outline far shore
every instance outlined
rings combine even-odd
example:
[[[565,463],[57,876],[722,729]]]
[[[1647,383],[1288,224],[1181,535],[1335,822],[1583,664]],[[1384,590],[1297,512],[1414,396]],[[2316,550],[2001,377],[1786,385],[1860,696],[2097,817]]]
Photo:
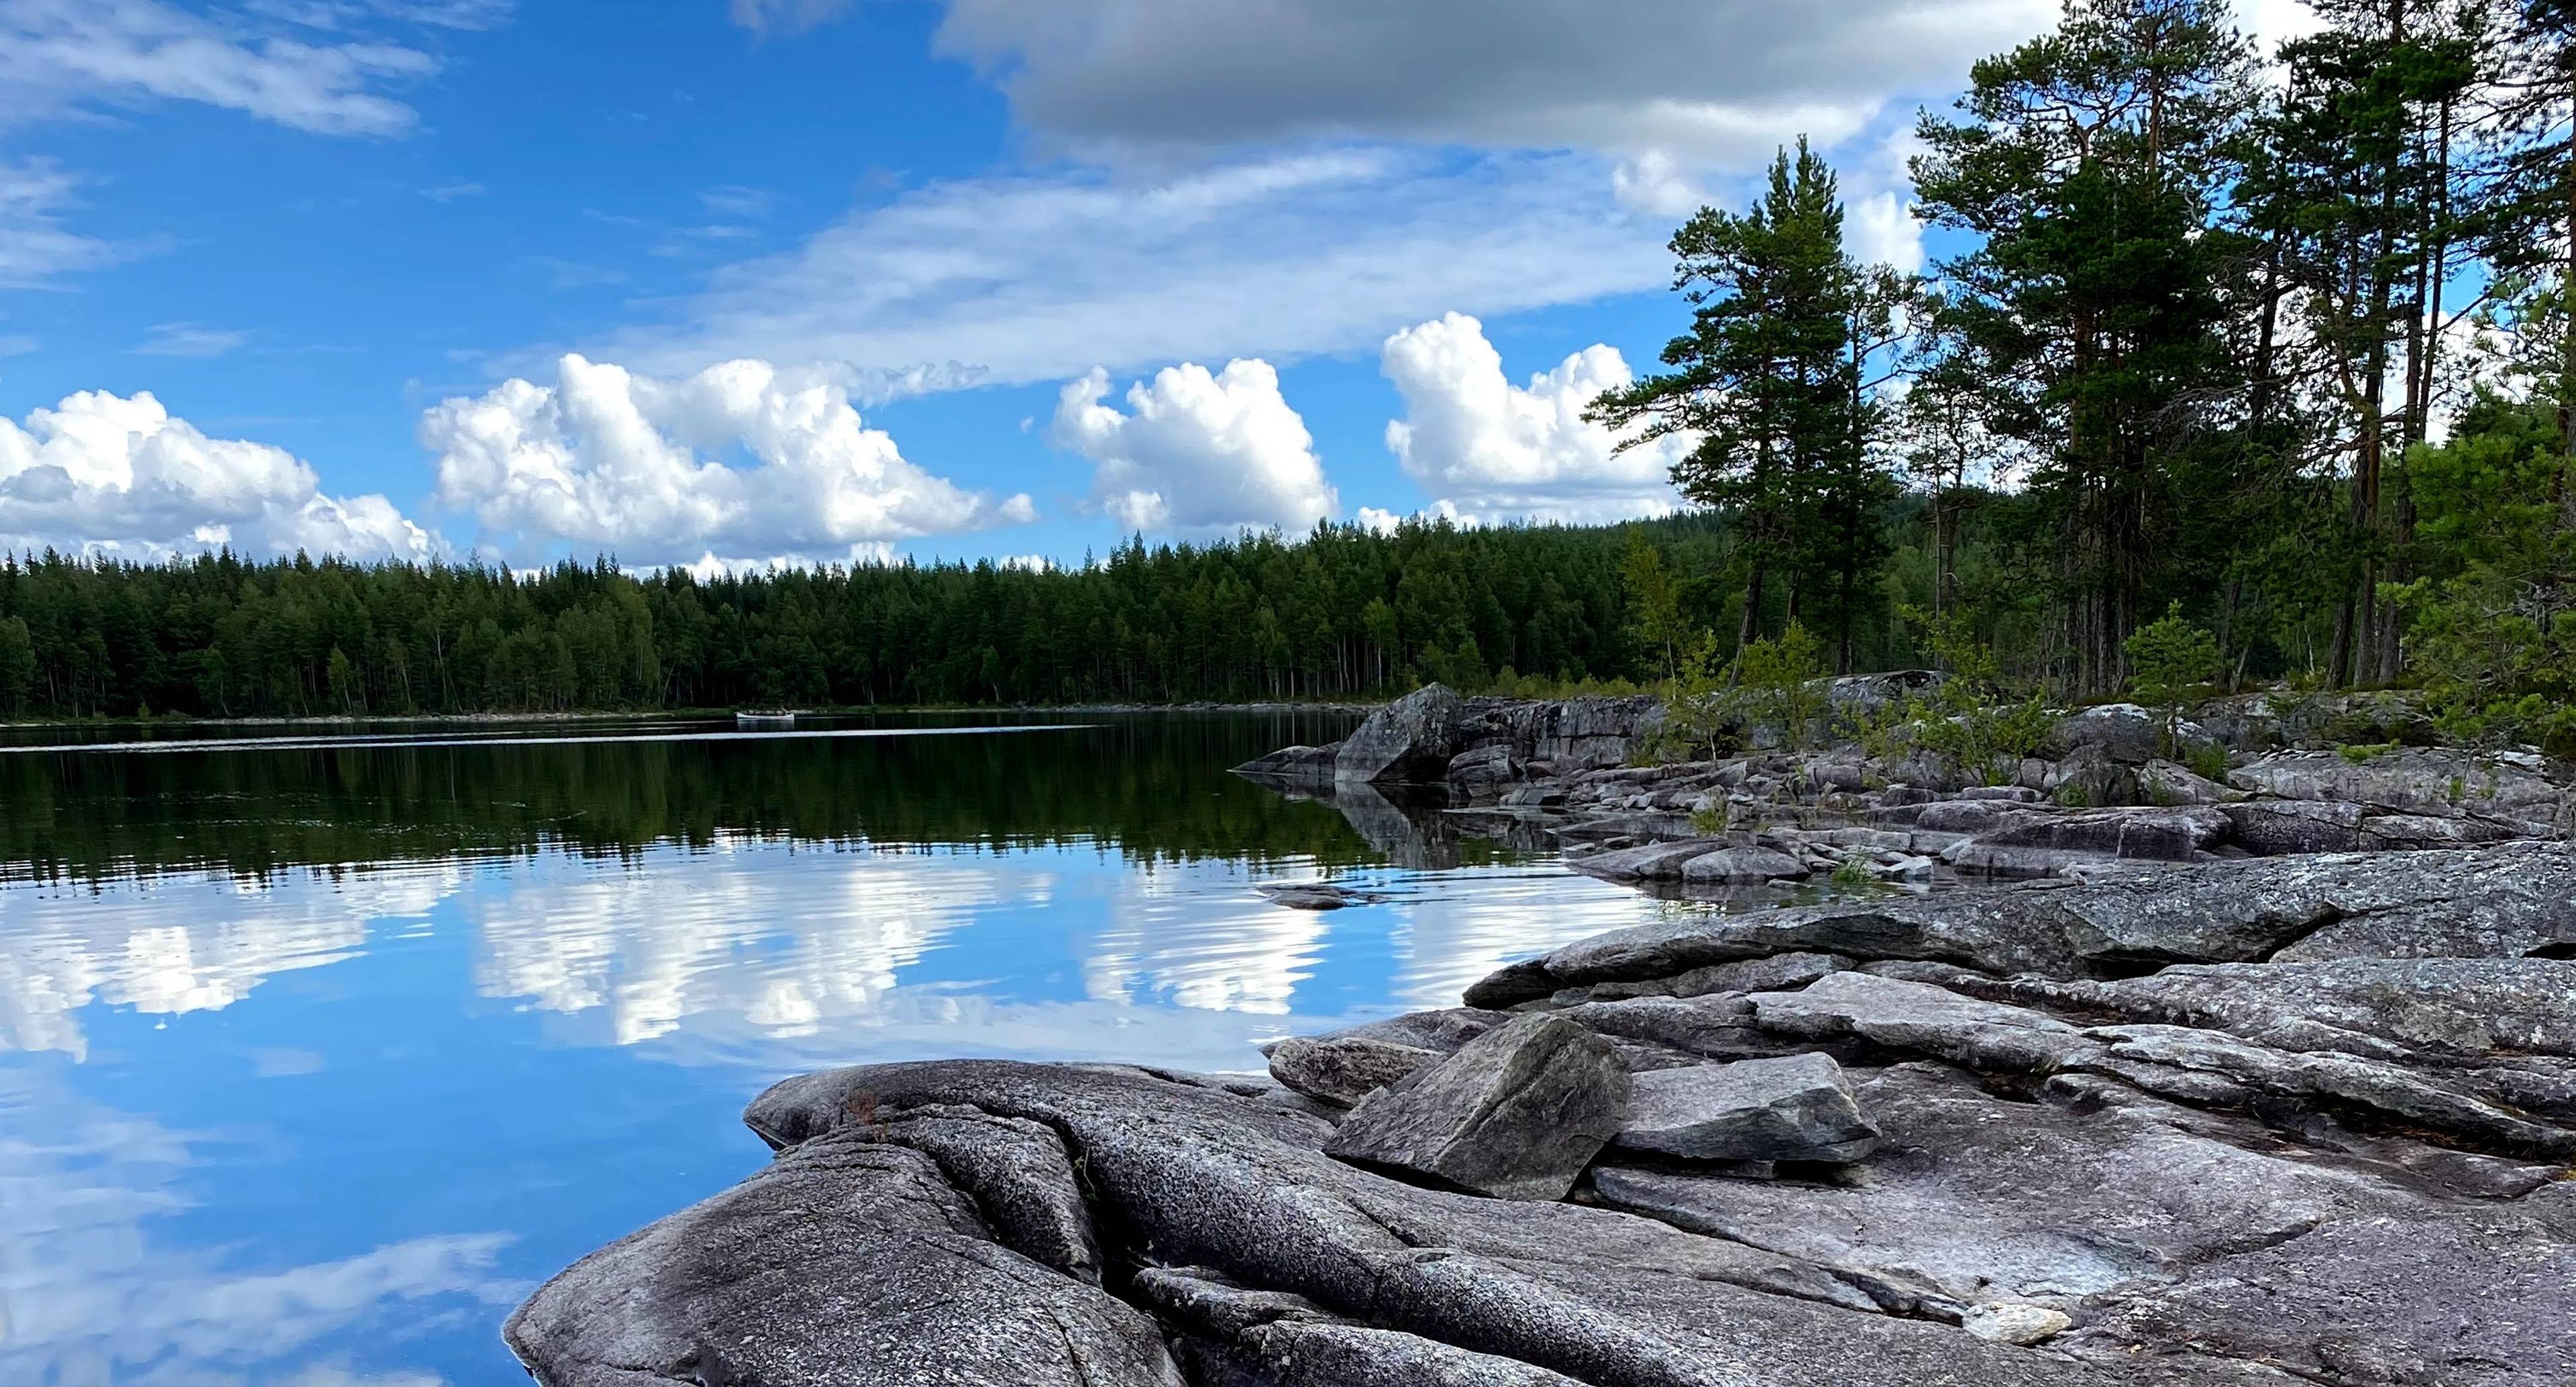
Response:
[[[506,726],[621,721],[728,719],[740,710],[727,707],[641,710],[604,710],[419,714],[320,714],[285,717],[207,717],[191,715],[109,716],[0,722],[0,731],[93,728],[137,729],[350,727],[387,725]],[[865,705],[798,707],[789,711],[805,716],[840,717],[878,714],[989,714],[1302,713],[1306,712],[1364,714],[1387,701],[1269,701],[1244,702],[922,705]]]

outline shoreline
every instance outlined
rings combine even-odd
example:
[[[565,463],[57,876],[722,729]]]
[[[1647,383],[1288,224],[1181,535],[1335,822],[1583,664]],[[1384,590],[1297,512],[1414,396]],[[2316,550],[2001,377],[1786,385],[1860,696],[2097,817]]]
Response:
[[[285,717],[128,716],[0,721],[0,731],[96,728],[131,729],[354,727],[382,725],[438,726],[445,725],[501,726],[655,720],[719,720],[732,718],[739,709],[693,707],[650,710],[602,710],[510,713],[492,712],[433,714],[321,714]],[[873,715],[988,714],[1293,713],[1316,712],[1364,715],[1390,702],[1302,702],[1270,700],[1253,702],[1126,703],[970,705],[858,705],[797,708],[795,714],[817,717],[847,717]]]

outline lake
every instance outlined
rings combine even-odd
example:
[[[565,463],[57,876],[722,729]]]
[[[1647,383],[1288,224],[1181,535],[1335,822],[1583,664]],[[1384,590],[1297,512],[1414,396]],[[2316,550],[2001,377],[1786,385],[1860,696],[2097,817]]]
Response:
[[[51,731],[0,748],[0,1381],[70,1387],[128,1384],[432,1387],[524,1380],[496,1336],[500,1319],[535,1283],[585,1252],[739,1179],[767,1158],[737,1114],[771,1080],[822,1065],[944,1055],[1106,1059],[1201,1070],[1257,1070],[1260,1041],[1455,1001],[1461,986],[1497,965],[1566,940],[1688,909],[1567,873],[1542,844],[1459,838],[1442,816],[1284,799],[1223,769],[1280,744],[1339,736],[1341,716],[1181,713],[1010,719],[830,718],[773,736],[680,721],[362,730],[352,735],[174,733],[100,745],[94,733]],[[1327,876],[1386,893],[1382,903],[1323,914],[1273,907],[1253,884]]]

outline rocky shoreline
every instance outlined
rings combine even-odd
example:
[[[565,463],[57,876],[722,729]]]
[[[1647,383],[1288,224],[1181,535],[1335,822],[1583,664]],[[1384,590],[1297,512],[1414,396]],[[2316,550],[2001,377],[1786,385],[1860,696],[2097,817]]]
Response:
[[[1634,764],[1653,738],[1661,705],[1647,697],[1537,703],[1462,698],[1435,684],[1379,711],[1342,743],[1282,749],[1235,769],[1280,791],[1331,800],[1379,847],[1409,835],[1418,845],[1457,835],[1511,837],[1562,849],[1575,870],[1680,896],[1832,876],[1891,882],[2065,876],[2117,859],[2186,862],[2301,853],[2427,849],[2576,834],[2576,782],[2531,751],[2485,753],[2383,742],[2337,748],[2314,744],[2319,722],[2269,711],[2259,694],[2199,709],[2172,748],[2157,716],[2133,705],[2104,705],[2063,718],[2042,749],[1984,784],[1929,756],[1873,757],[1848,743],[1811,751],[1760,749],[1711,761]],[[1883,701],[1928,676],[1903,674],[1836,681],[1838,701]],[[2214,771],[2208,776],[2168,757],[2188,749]],[[1756,747],[1778,738],[1753,729]]]
[[[1396,808],[1390,779],[1316,782],[1317,752],[1287,758],[1305,786],[1443,826],[1497,812],[1615,853],[1772,851],[1811,870],[1896,849],[1831,834],[1961,834],[1935,860],[1966,881],[1956,847],[2126,808],[2142,816],[2119,834],[2037,834],[2059,858],[2036,880],[1688,916],[1580,941],[1483,978],[1457,1006],[1269,1046],[1267,1078],[974,1060],[862,1066],[787,1079],[753,1101],[745,1120],[779,1154],[761,1174],[582,1259],[510,1317],[508,1343],[547,1387],[926,1383],[1293,1387],[1648,1387],[2206,1384],[2557,1387],[2576,1373],[2576,857],[2548,768],[2502,765],[2492,783],[2423,789],[2433,764],[2239,750],[2221,798],[2203,804],[2072,807],[1900,781],[1832,789],[1817,757],[1750,756],[1735,784],[1626,779],[1609,709],[1530,704],[1478,710],[1434,697],[1384,710],[1331,754],[1419,775],[1482,750],[1454,742],[1462,725],[1520,765],[1486,804]],[[1785,788],[1771,842],[1645,835],[1692,810],[1636,796],[1764,794],[1763,776]],[[2280,804],[2400,851],[2265,851],[2226,809]],[[2189,809],[2228,825],[2181,848],[2142,815]],[[1999,816],[1976,829],[1922,825],[1934,809]]]

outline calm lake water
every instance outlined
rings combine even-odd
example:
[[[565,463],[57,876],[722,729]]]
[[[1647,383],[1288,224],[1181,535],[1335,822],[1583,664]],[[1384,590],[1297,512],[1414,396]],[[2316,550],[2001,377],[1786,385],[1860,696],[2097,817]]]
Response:
[[[1260,1040],[1441,1004],[1490,967],[1569,939],[1684,909],[1570,874],[1540,850],[1465,839],[1387,806],[1291,802],[1222,769],[1282,743],[1338,736],[1344,719],[1177,714],[1080,718],[1081,726],[964,726],[927,718],[834,721],[772,737],[680,722],[81,745],[76,733],[0,746],[0,1383],[415,1387],[525,1381],[496,1338],[500,1318],[537,1281],[594,1247],[739,1179],[767,1158],[738,1110],[774,1078],[822,1065],[944,1055],[1111,1059],[1199,1069],[1257,1069]],[[1323,915],[1270,906],[1253,883],[1324,875],[1387,891],[1387,902]]]

